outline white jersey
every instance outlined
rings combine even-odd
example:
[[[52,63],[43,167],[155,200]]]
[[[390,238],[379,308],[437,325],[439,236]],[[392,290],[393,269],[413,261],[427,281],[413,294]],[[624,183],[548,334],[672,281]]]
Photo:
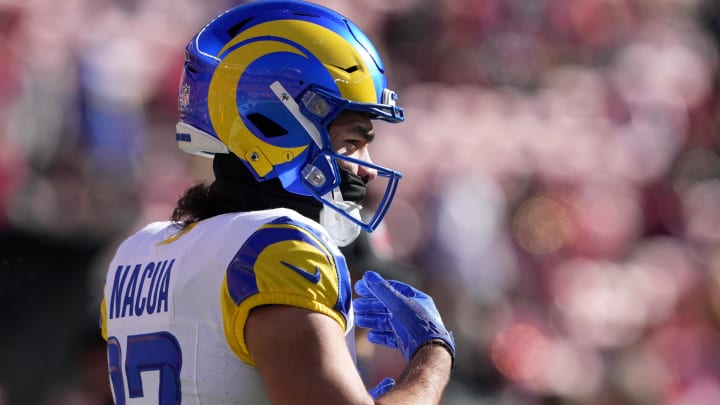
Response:
[[[276,304],[296,306],[325,314],[338,322],[345,331],[349,349],[355,355],[354,345],[350,277],[343,255],[318,224],[291,210],[276,209],[256,212],[225,214],[198,222],[181,231],[170,222],[152,223],[122,243],[111,263],[106,278],[102,308],[102,332],[108,343],[109,374],[116,404],[264,404],[269,402],[244,340],[244,326],[251,309],[259,305]]]

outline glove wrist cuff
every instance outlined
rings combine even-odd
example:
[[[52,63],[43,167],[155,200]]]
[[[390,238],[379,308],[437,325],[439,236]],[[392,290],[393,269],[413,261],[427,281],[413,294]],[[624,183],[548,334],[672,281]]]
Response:
[[[443,340],[438,338],[429,340],[419,345],[415,352],[416,353],[422,348],[426,346],[439,346],[445,348],[451,356],[451,372],[454,368],[455,362],[455,353],[454,349],[450,344]]]

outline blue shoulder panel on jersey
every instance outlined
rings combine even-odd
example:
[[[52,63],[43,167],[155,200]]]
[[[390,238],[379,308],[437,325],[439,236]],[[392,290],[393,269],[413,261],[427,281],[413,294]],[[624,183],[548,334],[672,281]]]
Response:
[[[310,227],[286,217],[281,217],[260,228],[248,238],[238,251],[228,267],[227,272],[227,282],[228,290],[233,301],[237,304],[259,291],[257,284],[254,268],[261,253],[267,248],[275,243],[287,241],[297,241],[309,244],[325,255],[329,263],[335,263],[339,283],[338,299],[333,308],[344,314],[349,313],[351,296],[351,285],[349,273],[345,259],[339,249],[327,245],[317,231]],[[328,257],[329,253],[333,257]]]
[[[344,314],[348,314],[350,311],[352,289],[351,284],[350,273],[344,256],[341,254],[336,256],[336,262],[338,269],[340,287],[339,285],[339,294],[338,301],[334,309],[340,311]]]

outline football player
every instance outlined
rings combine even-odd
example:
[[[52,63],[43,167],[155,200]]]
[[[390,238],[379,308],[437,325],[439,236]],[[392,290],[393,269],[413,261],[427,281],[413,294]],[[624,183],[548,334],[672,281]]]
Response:
[[[372,404],[438,404],[449,379],[456,346],[430,297],[412,287],[368,271],[354,286],[359,297],[353,302],[350,276],[340,247],[351,243],[361,231],[373,232],[383,218],[394,196],[401,174],[371,162],[368,148],[375,136],[373,120],[401,122],[404,118],[395,93],[387,88],[384,66],[374,46],[359,28],[340,14],[309,2],[291,1],[254,1],[232,8],[209,22],[187,43],[178,99],[180,114],[175,138],[182,151],[213,157],[214,182],[190,187],[180,199],[170,221],[151,223],[121,243],[108,268],[102,306],[102,333],[107,342],[109,373],[115,403],[192,404]],[[398,349],[409,363],[397,382],[389,378],[368,391],[355,365],[354,326],[369,328],[369,341]],[[361,207],[368,181],[382,182],[385,188],[374,210]]]

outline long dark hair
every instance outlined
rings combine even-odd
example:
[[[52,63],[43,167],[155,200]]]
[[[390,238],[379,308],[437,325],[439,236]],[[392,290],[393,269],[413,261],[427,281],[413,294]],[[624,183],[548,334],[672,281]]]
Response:
[[[171,217],[171,221],[181,226],[215,216],[220,214],[225,213],[213,200],[210,196],[210,185],[204,183],[200,183],[192,186],[185,191],[178,201],[176,206],[173,211]]]

